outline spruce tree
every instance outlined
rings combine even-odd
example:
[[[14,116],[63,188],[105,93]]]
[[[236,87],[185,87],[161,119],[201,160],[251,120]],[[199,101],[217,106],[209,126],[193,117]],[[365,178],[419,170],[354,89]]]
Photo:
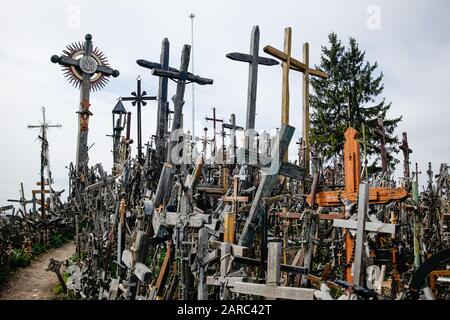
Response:
[[[329,46],[322,46],[321,62],[318,68],[328,73],[329,77],[325,79],[312,79],[311,83],[314,90],[310,97],[311,111],[311,142],[324,160],[330,160],[333,156],[342,154],[345,141],[344,134],[349,125],[361,132],[364,123],[366,134],[366,140],[373,145],[368,147],[367,152],[369,160],[369,172],[375,172],[380,170],[380,138],[376,135],[377,121],[379,117],[383,118],[386,138],[386,145],[387,163],[391,170],[399,161],[393,158],[393,154],[398,152],[398,137],[393,133],[402,117],[389,119],[387,115],[392,103],[386,103],[385,98],[380,98],[384,88],[382,83],[383,73],[377,73],[377,62],[372,64],[365,60],[365,52],[360,50],[358,44],[354,38],[350,38],[348,46],[344,46],[335,33],[330,33],[329,38]]]

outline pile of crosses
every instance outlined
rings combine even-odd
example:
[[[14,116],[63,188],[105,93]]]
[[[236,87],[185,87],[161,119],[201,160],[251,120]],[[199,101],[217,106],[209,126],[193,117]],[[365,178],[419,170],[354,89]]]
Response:
[[[431,172],[427,190],[418,191],[418,170],[411,175],[409,157],[411,151],[405,134],[401,147],[404,155],[404,178],[397,187],[386,165],[386,153],[382,142],[381,155],[383,166],[381,175],[372,177],[367,174],[367,162],[361,165],[361,144],[365,155],[365,131],[360,140],[358,131],[351,127],[346,130],[344,153],[330,166],[324,168],[309,140],[309,76],[327,78],[327,73],[309,67],[309,45],[304,45],[302,62],[291,55],[292,28],[285,28],[284,51],[266,45],[263,51],[274,58],[259,56],[259,27],[252,29],[250,53],[228,53],[227,58],[249,64],[247,109],[244,127],[239,126],[233,113],[228,121],[217,118],[216,111],[204,120],[212,122],[212,135],[206,127],[200,137],[182,128],[186,84],[211,85],[214,81],[188,72],[191,46],[183,45],[180,67],[169,66],[169,40],[163,39],[159,63],[137,59],[137,65],[149,70],[159,81],[158,95],[150,96],[142,89],[142,79],[138,77],[136,90],[128,97],[120,97],[113,110],[113,167],[109,175],[101,164],[88,166],[88,138],[90,110],[90,91],[101,88],[110,76],[117,77],[120,73],[108,65],[102,52],[93,48],[91,35],[86,35],[84,43],[69,45],[62,56],[53,56],[51,61],[61,65],[72,83],[81,88],[76,165],[71,167],[68,207],[74,221],[77,260],[68,266],[67,288],[79,299],[123,299],[127,300],[214,299],[408,299],[448,297],[446,262],[449,258],[449,182],[448,167],[443,165],[435,183]],[[282,61],[282,123],[274,134],[255,132],[258,66],[277,66]],[[298,159],[293,163],[288,161],[288,151],[295,129],[289,123],[289,74],[291,70],[303,73],[302,139],[298,143]],[[143,146],[140,109],[152,100],[157,102],[156,134]],[[136,108],[137,154],[134,158],[131,151],[135,142],[131,138],[132,113],[124,108],[129,101]],[[176,90],[171,104],[168,99],[168,79],[176,81]],[[384,142],[383,119],[379,119],[379,138]],[[59,264],[54,261],[51,269],[59,274]]]

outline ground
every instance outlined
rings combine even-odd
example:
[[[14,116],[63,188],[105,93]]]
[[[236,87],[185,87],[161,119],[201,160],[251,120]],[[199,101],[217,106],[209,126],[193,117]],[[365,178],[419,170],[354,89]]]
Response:
[[[50,271],[46,271],[50,258],[61,261],[67,259],[73,255],[75,251],[74,243],[70,242],[57,249],[52,249],[41,255],[28,267],[19,269],[12,275],[8,285],[4,291],[0,293],[0,300],[51,300],[56,298],[56,296],[52,290],[58,282],[56,274]]]

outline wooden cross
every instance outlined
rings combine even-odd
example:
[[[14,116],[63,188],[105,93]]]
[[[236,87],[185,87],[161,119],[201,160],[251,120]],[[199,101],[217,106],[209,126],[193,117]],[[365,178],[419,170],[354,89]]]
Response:
[[[226,196],[222,197],[223,201],[232,203],[232,207],[231,212],[225,213],[224,220],[224,242],[231,243],[235,243],[235,232],[236,220],[238,209],[238,203],[244,203],[248,202],[248,197],[244,196],[238,196],[239,176],[234,176],[233,181],[233,196]]]
[[[380,136],[381,141],[380,142],[381,159],[382,169],[382,174],[385,174],[387,171],[387,166],[386,145],[386,136],[384,126],[384,122],[383,118],[379,117],[377,120],[377,127],[376,134]]]
[[[350,127],[345,133],[346,141],[344,145],[344,190],[332,191],[327,191],[321,192],[316,195],[316,203],[322,207],[337,207],[342,206],[341,198],[352,202],[356,202],[358,195],[358,188],[360,181],[361,160],[360,157],[360,145],[357,139],[358,133],[355,129]],[[369,188],[369,204],[385,204],[394,201],[402,201],[408,197],[408,192],[402,188],[393,189],[381,187]],[[307,198],[307,203],[312,204],[312,198],[310,194]]]
[[[156,137],[156,146],[157,154],[160,155],[160,159],[165,159],[165,140],[168,132],[169,114],[168,89],[168,77],[160,77],[159,80],[157,121]],[[141,59],[136,61],[139,66],[149,69],[176,70],[176,69],[169,67],[169,58],[170,44],[168,39],[164,38],[162,42],[160,59],[159,63],[152,62]]]
[[[156,100],[158,96],[147,96],[146,90],[142,91],[141,86],[141,78],[139,75],[137,78],[137,91],[131,92],[131,97],[122,97],[121,100],[124,101],[131,101],[133,106],[137,106],[137,135],[138,161],[142,164],[143,157],[142,154],[142,140],[141,117],[141,106],[146,106],[147,102],[145,101]]]
[[[213,116],[212,118],[206,117],[205,120],[214,122],[213,123],[213,140],[212,138],[213,146],[213,150],[212,152],[213,158],[216,154],[217,148],[216,137],[217,133],[216,132],[216,122],[223,123],[223,120],[221,119],[217,119],[216,116],[216,108],[213,108]]]
[[[359,189],[358,212],[357,220],[351,220],[337,219],[333,220],[333,226],[347,229],[348,230],[356,230],[356,242],[346,233],[346,246],[347,255],[347,263],[350,264],[350,258],[352,254],[348,251],[352,251],[354,245],[355,247],[354,251],[355,255],[353,269],[353,277],[352,272],[351,265],[348,265],[345,273],[347,282],[353,282],[354,285],[362,286],[362,283],[364,271],[363,255],[364,251],[364,244],[367,232],[373,232],[395,234],[395,224],[387,224],[379,222],[366,222],[369,202],[369,187],[368,183],[362,183]]]
[[[409,179],[410,179],[410,169],[409,164],[410,166],[409,156],[413,151],[409,146],[407,136],[407,132],[403,132],[403,136],[402,143],[399,148],[403,151],[404,159],[404,178]]]
[[[291,56],[292,28],[286,27],[284,33],[284,50],[282,51],[276,49],[269,45],[263,48],[265,52],[282,61],[283,74],[282,91],[282,103],[281,124],[289,124],[289,106],[290,102],[289,89],[289,72],[291,69],[303,73],[303,122],[302,133],[305,140],[307,159],[307,172],[309,172],[309,153],[310,149],[309,140],[309,128],[310,124],[309,113],[309,76],[316,76],[320,78],[327,78],[328,74],[319,70],[313,69],[309,67],[309,44],[305,43],[303,48],[304,64]],[[288,154],[286,154],[286,161],[288,158]]]
[[[256,103],[258,70],[259,65],[273,66],[279,64],[276,60],[269,58],[259,56],[259,45],[260,35],[259,26],[255,25],[252,29],[250,47],[250,54],[239,53],[235,52],[227,54],[226,57],[232,60],[249,63],[248,89],[247,98],[246,130],[248,135],[253,135],[253,130],[255,127]],[[253,149],[252,137],[249,136],[245,144],[245,148],[251,150]]]
[[[35,204],[36,203],[32,201],[34,200],[26,200],[24,192],[23,184],[21,181],[21,187],[19,191],[20,196],[19,199],[7,199],[8,202],[13,202],[20,203],[22,211],[24,218],[27,213],[26,210],[26,205],[29,203],[33,203],[34,206]],[[33,197],[34,199],[34,194]]]

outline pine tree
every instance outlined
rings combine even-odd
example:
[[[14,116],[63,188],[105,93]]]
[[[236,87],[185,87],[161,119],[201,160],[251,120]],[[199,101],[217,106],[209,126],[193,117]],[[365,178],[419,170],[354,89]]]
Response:
[[[329,74],[328,79],[312,79],[311,83],[314,90],[310,97],[310,101],[312,113],[311,118],[311,143],[325,161],[330,160],[335,154],[342,154],[345,139],[343,134],[350,125],[360,132],[364,123],[366,130],[366,140],[373,145],[368,147],[367,152],[368,157],[372,161],[369,165],[369,172],[375,172],[380,170],[380,139],[376,134],[377,120],[380,116],[384,121],[387,161],[391,171],[399,161],[393,158],[393,154],[398,152],[397,146],[399,142],[397,137],[393,132],[402,118],[388,119],[387,113],[391,107],[391,103],[386,103],[385,98],[379,98],[383,91],[384,87],[382,83],[383,73],[377,74],[378,63],[372,64],[365,60],[365,52],[360,50],[358,44],[354,38],[350,38],[348,47],[344,46],[335,33],[330,33],[329,38],[329,47],[322,46],[321,64],[317,67]]]

